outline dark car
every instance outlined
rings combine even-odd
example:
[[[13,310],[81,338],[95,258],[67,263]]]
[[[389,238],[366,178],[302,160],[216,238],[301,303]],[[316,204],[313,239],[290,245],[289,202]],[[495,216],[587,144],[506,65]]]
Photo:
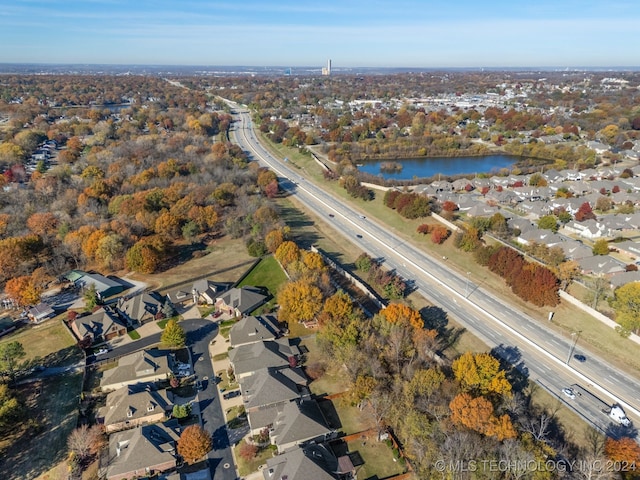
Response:
[[[330,212],[329,217],[334,218],[334,214],[331,214]]]
[[[363,235],[358,234],[356,234],[356,237],[360,239],[364,238],[361,236]]]
[[[586,361],[586,357],[583,355],[579,354],[575,354],[574,357],[574,359],[582,363]]]
[[[236,390],[224,394],[223,397],[226,400],[233,398],[240,395],[241,394],[240,390]]]

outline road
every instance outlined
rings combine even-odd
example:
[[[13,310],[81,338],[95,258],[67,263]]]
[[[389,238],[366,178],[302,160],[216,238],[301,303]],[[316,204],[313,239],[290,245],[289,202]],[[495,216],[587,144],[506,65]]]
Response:
[[[405,278],[413,280],[418,291],[433,304],[442,308],[462,325],[492,348],[499,348],[506,358],[563,401],[561,388],[577,383],[609,403],[620,403],[632,420],[640,421],[640,384],[638,380],[618,371],[601,358],[578,344],[572,349],[577,337],[565,337],[549,330],[535,320],[500,300],[469,275],[461,274],[448,265],[445,259],[436,259],[406,242],[387,227],[365,216],[359,211],[308,181],[288,164],[276,160],[259,143],[252,129],[248,110],[233,104],[234,123],[231,131],[232,139],[255,159],[273,170],[281,177],[281,187],[291,192],[308,209],[321,218],[325,218],[338,233],[357,245],[374,258],[382,258],[387,266]],[[579,406],[577,402],[566,403],[595,426],[604,430],[612,430],[613,426],[597,411]],[[588,361],[579,363],[569,353],[586,355]]]

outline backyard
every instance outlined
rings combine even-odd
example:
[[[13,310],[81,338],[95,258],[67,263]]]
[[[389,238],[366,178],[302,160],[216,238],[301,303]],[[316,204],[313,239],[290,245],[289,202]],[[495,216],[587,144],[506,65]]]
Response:
[[[286,275],[275,258],[271,255],[263,258],[259,262],[238,285],[238,287],[246,286],[265,287],[272,296],[271,300],[257,309],[253,314],[259,314],[270,311],[276,303],[276,296],[281,285],[287,281]]]

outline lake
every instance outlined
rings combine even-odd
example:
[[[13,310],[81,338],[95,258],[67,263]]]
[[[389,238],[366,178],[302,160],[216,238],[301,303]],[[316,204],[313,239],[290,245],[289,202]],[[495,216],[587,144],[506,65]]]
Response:
[[[401,172],[380,172],[380,165],[391,160],[383,160],[372,162],[368,162],[358,166],[359,171],[382,177],[385,179],[410,180],[415,177],[420,178],[432,177],[440,174],[444,176],[465,175],[463,174],[473,175],[477,173],[492,173],[504,168],[510,169],[518,162],[519,158],[505,155],[488,155],[490,156],[467,157],[438,157],[414,159],[393,160],[404,167]]]

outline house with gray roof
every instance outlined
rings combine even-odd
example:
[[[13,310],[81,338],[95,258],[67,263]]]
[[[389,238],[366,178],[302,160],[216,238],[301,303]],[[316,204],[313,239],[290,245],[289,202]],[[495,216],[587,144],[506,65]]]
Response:
[[[608,255],[601,256],[596,256],[588,257],[578,260],[579,266],[582,274],[591,274],[596,275],[609,276],[620,273],[625,271],[626,265],[618,260]]]
[[[139,326],[159,318],[164,318],[166,313],[173,311],[173,306],[167,298],[157,292],[143,292],[131,297],[122,297],[118,299],[116,308],[119,315],[131,326]]]
[[[612,288],[614,289],[632,282],[640,282],[640,271],[630,271],[628,272],[622,272],[611,276],[609,280]]]
[[[55,312],[51,306],[46,303],[42,302],[37,305],[29,308],[28,313],[28,318],[34,323],[40,323],[46,320],[55,316]]]
[[[469,217],[490,217],[499,212],[500,210],[496,207],[488,205],[482,203],[478,203],[473,207],[469,209],[466,213]]]
[[[216,298],[215,304],[217,312],[222,312],[232,316],[241,317],[242,315],[249,314],[269,300],[269,294],[259,288],[246,286],[239,288],[231,288]]]
[[[576,260],[584,258],[593,256],[592,248],[585,245],[581,242],[577,240],[567,238],[563,241],[556,245],[558,247],[562,249],[565,255],[566,259],[571,260]]]
[[[127,326],[117,313],[107,306],[100,308],[90,315],[82,316],[77,317],[71,324],[71,329],[80,341],[89,338],[92,344],[107,342],[117,337],[125,335],[127,331]]]
[[[310,399],[300,399],[302,400],[282,404],[279,408],[279,412],[274,421],[273,426],[269,433],[271,443],[277,446],[279,454],[294,447],[310,441],[318,442],[327,440],[334,432],[327,424],[326,420],[316,400]]]
[[[627,241],[616,243],[615,246],[619,251],[627,254],[628,255],[637,259],[640,259],[640,242],[628,240]]]
[[[158,390],[142,389],[129,385],[120,388],[107,394],[105,406],[99,409],[96,420],[105,426],[105,431],[109,433],[135,427],[149,423],[156,423],[167,419],[173,408],[173,394],[165,389]]]
[[[274,341],[262,341],[250,344],[246,344],[229,350],[228,356],[236,377],[239,379],[252,374],[258,370],[266,368],[282,368],[296,365],[301,352],[298,347],[291,344],[289,338],[282,338]]]
[[[176,468],[177,462],[176,443],[179,438],[181,429],[176,419],[162,424],[144,425],[136,428],[115,433],[109,436],[109,453],[101,458],[100,470],[108,480],[123,480],[146,477]]]
[[[158,381],[168,379],[172,372],[173,362],[170,357],[168,350],[152,349],[133,353],[119,358],[117,367],[105,371],[100,382],[100,386],[103,391],[114,390],[128,385],[154,383]]]
[[[330,449],[323,444],[318,444],[301,447],[297,447],[277,456],[267,459],[267,465],[262,471],[264,480],[280,480],[284,479],[291,480],[337,480],[339,478],[339,467],[338,460]]]
[[[231,288],[232,284],[227,282],[217,282],[207,279],[199,279],[193,283],[190,289],[184,289],[170,292],[171,295],[175,296],[178,301],[183,302],[189,299],[193,299],[196,303],[212,305],[215,303],[217,297]]]
[[[541,244],[551,247],[556,246],[562,242],[563,240],[561,236],[549,230],[534,228],[523,233],[515,240],[522,245],[529,245],[534,243]]]
[[[604,234],[604,230],[603,225],[596,221],[597,220],[589,219],[582,222],[574,221],[570,221],[563,227],[565,231],[571,233],[579,235],[581,237],[591,239],[601,238]]]
[[[232,326],[229,333],[230,346],[235,347],[246,344],[253,343],[264,340],[275,340],[283,335],[283,329],[274,315],[262,315],[258,316],[246,316],[241,319]]]
[[[127,288],[123,283],[119,282],[112,278],[106,277],[100,274],[94,273],[89,273],[79,270],[72,270],[63,277],[74,283],[75,286],[83,290],[88,289],[92,284],[95,288],[98,296],[101,300],[123,292]]]

